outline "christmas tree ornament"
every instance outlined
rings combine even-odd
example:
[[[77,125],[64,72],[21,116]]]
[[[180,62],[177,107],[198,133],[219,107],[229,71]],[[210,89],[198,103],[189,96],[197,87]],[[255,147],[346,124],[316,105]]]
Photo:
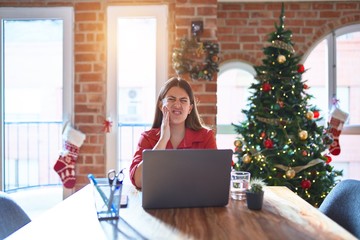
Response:
[[[271,89],[271,85],[268,83],[264,83],[262,86],[263,91],[265,92],[269,92]]]
[[[266,137],[266,133],[264,132],[265,131],[261,132],[260,136],[262,139]]]
[[[307,151],[305,150],[302,151],[302,156],[304,156],[304,157],[308,155]]]
[[[243,143],[242,145],[242,142],[238,139],[234,141],[234,145],[237,147],[242,147]]]
[[[339,137],[341,133],[344,123],[347,121],[349,114],[341,110],[337,107],[335,106],[330,114],[329,128],[328,132],[331,137],[332,135],[333,141],[329,149],[329,150],[331,154],[336,156],[340,154],[341,150],[339,142]]]
[[[277,58],[278,63],[282,64],[286,61],[286,57],[283,55],[279,55]]]
[[[311,181],[307,179],[305,179],[301,181],[301,187],[304,189],[309,189],[311,186]]]
[[[269,149],[272,148],[273,148],[273,141],[270,139],[266,139],[265,141],[264,139],[264,144],[265,148]]]
[[[309,89],[309,86],[307,84],[303,84],[303,89]]]
[[[278,100],[277,103],[280,107],[281,108],[285,107],[284,106],[284,102],[280,100]]]
[[[73,128],[66,124],[63,133],[62,137],[64,142],[63,143],[63,149],[59,157],[54,166],[54,169],[60,177],[63,184],[65,188],[74,188],[76,180],[75,171],[75,164],[79,153],[79,149],[82,145],[84,141],[86,136],[81,132]]]
[[[297,72],[300,73],[304,73],[305,69],[303,64],[298,64],[298,67]]]
[[[285,174],[288,179],[293,179],[294,178],[296,174],[295,170],[294,170],[291,168],[289,168],[286,172]]]
[[[306,114],[306,118],[309,120],[312,120],[314,117],[314,113],[312,111],[308,111]]]
[[[273,107],[274,110],[279,110],[280,108],[280,106],[277,102]]]
[[[329,155],[325,155],[327,165],[328,164],[332,161],[332,159]]]
[[[313,111],[314,115],[314,118],[318,118],[320,114],[319,115],[319,111]]]
[[[306,140],[308,137],[308,132],[305,130],[301,130],[298,135],[300,136],[298,137],[302,140]]]
[[[251,158],[248,154],[244,154],[243,158],[242,158],[244,163],[247,164],[251,162]]]

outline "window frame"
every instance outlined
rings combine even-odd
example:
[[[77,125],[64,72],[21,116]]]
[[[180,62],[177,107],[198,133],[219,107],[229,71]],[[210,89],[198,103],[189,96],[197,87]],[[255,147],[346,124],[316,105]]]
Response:
[[[327,41],[328,53],[328,100],[327,98],[328,104],[328,108],[327,110],[329,113],[333,105],[333,100],[337,95],[337,73],[336,54],[337,50],[336,43],[336,38],[347,33],[358,32],[360,31],[360,24],[356,24],[352,25],[346,26],[335,30],[323,38],[318,41],[319,42],[313,45],[313,46],[307,53],[302,60],[304,63],[310,55],[312,51],[317,45],[319,43],[325,40]],[[360,135],[360,124],[345,124],[342,130],[342,134],[349,135]]]
[[[50,19],[59,19],[63,20],[63,76],[63,108],[62,112],[63,118],[63,122],[73,121],[73,113],[74,93],[73,89],[74,75],[74,62],[73,45],[74,41],[73,38],[74,32],[73,34],[74,11],[72,7],[21,7],[17,8],[5,7],[0,7],[0,29],[3,29],[3,20],[27,20]],[[4,169],[4,98],[4,60],[2,54],[3,44],[3,31],[0,31],[0,86],[1,90],[0,105],[0,155],[1,159],[0,170],[0,190],[4,189],[4,179],[5,174]]]
[[[118,148],[119,144],[118,139],[118,124],[117,101],[118,97],[117,92],[117,84],[116,51],[116,27],[117,29],[116,20],[120,17],[132,18],[141,17],[155,17],[157,20],[157,31],[156,35],[157,39],[156,43],[157,47],[156,54],[156,96],[161,87],[168,77],[168,50],[166,46],[168,46],[168,5],[140,5],[138,6],[109,6],[107,9],[107,26],[108,30],[107,37],[107,43],[108,47],[107,52],[107,82],[106,111],[107,117],[111,117],[111,121],[113,122],[113,127],[110,132],[106,134],[106,156],[105,169],[116,169],[120,168],[119,163],[121,166]],[[164,46],[166,50],[164,52]]]

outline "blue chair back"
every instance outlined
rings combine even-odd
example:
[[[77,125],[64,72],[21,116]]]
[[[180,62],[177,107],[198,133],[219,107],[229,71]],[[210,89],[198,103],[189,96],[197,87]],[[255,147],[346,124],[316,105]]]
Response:
[[[4,239],[5,238],[31,221],[27,214],[24,211],[14,200],[10,198],[8,194],[3,192],[0,192],[0,239]]]
[[[320,211],[336,222],[355,236],[360,239],[360,180],[347,179],[338,183],[330,192],[326,197],[323,202],[319,208]]]

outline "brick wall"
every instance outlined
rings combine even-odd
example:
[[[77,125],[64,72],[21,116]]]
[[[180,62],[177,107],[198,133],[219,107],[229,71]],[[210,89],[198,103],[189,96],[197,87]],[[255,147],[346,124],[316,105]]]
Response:
[[[279,17],[281,10],[281,3],[218,3],[218,17],[217,21],[218,39],[222,53],[222,62],[236,59],[244,61],[252,65],[259,65],[264,57],[262,50],[267,39],[269,33],[274,32],[274,22],[279,23]],[[330,1],[326,2],[293,2],[285,3],[285,28],[289,29],[293,32],[293,36],[292,40],[295,45],[294,48],[298,54],[307,54],[315,44],[334,29],[351,24],[360,23],[360,2],[356,1]]]
[[[88,136],[84,144],[81,148],[76,168],[77,174],[76,190],[88,183],[87,175],[89,172],[102,176],[105,172],[105,135],[102,131],[104,116],[106,116],[106,85],[107,69],[106,28],[106,9],[108,5],[155,4],[167,4],[169,8],[169,66],[171,66],[171,52],[177,41],[185,35],[190,36],[190,22],[196,20],[202,20],[204,24],[204,33],[200,38],[219,42],[221,51],[221,62],[239,60],[254,65],[260,64],[263,57],[262,49],[269,33],[274,32],[274,22],[278,22],[281,7],[281,3],[218,3],[214,0],[130,1],[106,0],[71,0],[65,1],[41,0],[15,1],[0,1],[0,7],[35,7],[70,6],[74,7],[75,13],[75,37],[74,50],[75,68],[74,85],[74,125]],[[285,4],[285,27],[292,30],[295,49],[298,53],[307,53],[316,42],[333,30],[342,26],[360,22],[360,2],[351,1],[347,2],[318,2],[299,3],[293,2]],[[212,82],[200,81],[192,81],[187,78],[191,83],[199,102],[199,111],[207,125],[216,126],[216,93],[217,89],[216,78]],[[173,70],[169,69],[170,75],[174,74]]]

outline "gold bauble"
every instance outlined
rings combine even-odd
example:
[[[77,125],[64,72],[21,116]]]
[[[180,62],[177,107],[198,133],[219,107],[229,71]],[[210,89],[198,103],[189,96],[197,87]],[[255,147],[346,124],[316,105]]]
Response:
[[[243,162],[247,164],[251,162],[251,158],[248,154],[244,154],[246,155],[243,155],[243,160],[242,158]]]
[[[286,176],[289,180],[290,179],[294,178],[296,174],[295,170],[294,170],[291,168],[289,168],[286,172]]]
[[[238,147],[242,147],[242,142],[239,140],[235,140],[234,143],[235,146]]]
[[[307,119],[312,120],[314,117],[314,113],[311,111],[310,111],[306,113],[306,117]]]
[[[305,130],[301,130],[299,133],[299,138],[302,140],[306,140],[308,137],[308,132]]]
[[[280,55],[277,57],[277,61],[281,64],[285,62],[286,61],[286,57],[284,55]]]

